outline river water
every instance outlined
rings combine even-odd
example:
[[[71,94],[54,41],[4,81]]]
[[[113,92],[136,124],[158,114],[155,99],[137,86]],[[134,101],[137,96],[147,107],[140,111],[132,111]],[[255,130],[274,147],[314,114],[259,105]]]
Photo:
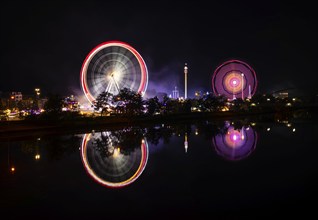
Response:
[[[311,213],[310,199],[315,198],[316,190],[315,179],[318,173],[317,160],[317,124],[309,120],[301,121],[284,120],[260,121],[247,120],[205,121],[174,124],[158,124],[146,127],[128,127],[118,130],[111,129],[94,131],[90,133],[59,136],[46,136],[16,141],[0,142],[0,207],[2,215],[7,215],[13,218],[28,217],[45,219],[52,218],[90,218],[99,217],[115,219],[178,219],[182,217],[198,219],[203,217],[222,219],[240,219],[244,217],[268,217],[304,215]]]

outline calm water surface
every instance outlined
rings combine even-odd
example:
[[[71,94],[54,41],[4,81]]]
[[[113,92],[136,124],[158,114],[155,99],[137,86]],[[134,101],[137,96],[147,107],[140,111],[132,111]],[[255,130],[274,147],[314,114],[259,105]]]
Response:
[[[317,162],[317,124],[312,122],[291,122],[287,121],[271,122],[232,121],[216,122],[204,121],[199,123],[171,125],[163,124],[145,128],[130,127],[120,130],[93,131],[87,134],[79,134],[60,136],[41,137],[20,141],[0,142],[0,166],[0,208],[3,215],[8,214],[12,217],[59,218],[66,217],[70,218],[109,217],[113,219],[141,218],[150,219],[176,219],[180,217],[190,217],[197,219],[206,215],[210,217],[237,219],[242,217],[289,216],[297,214],[308,215],[311,211],[309,199],[316,198],[315,179],[318,173]]]

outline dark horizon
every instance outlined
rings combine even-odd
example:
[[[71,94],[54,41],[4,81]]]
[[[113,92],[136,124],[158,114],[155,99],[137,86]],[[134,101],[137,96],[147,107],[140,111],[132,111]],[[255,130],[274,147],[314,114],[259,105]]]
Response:
[[[43,94],[51,92],[66,95],[70,94],[79,95],[81,91],[79,75],[82,64],[88,53],[96,46],[104,41],[117,40],[128,43],[140,53],[147,65],[149,76],[149,83],[147,91],[162,86],[168,91],[178,86],[181,94],[183,90],[183,67],[186,62],[189,68],[189,93],[195,90],[212,91],[211,81],[214,70],[225,61],[232,59],[239,59],[249,64],[256,71],[258,82],[257,93],[269,93],[279,89],[292,88],[300,94],[317,94],[317,72],[315,65],[317,58],[317,26],[314,2],[286,3],[268,0],[265,4],[249,1],[239,3],[232,1],[212,3],[178,3],[174,6],[165,2],[149,5],[137,2],[107,3],[99,1],[64,2],[60,1],[52,1],[40,2],[33,1],[25,3],[11,2],[3,3],[1,7],[2,51],[2,71],[0,85],[0,92],[20,91],[28,95],[38,86]]]

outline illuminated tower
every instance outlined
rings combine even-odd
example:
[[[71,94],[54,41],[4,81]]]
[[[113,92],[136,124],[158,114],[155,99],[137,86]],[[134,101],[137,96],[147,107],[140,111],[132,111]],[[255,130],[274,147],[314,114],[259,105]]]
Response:
[[[187,64],[186,62],[184,67],[185,81],[185,97],[183,98],[187,99],[187,79],[188,69]]]

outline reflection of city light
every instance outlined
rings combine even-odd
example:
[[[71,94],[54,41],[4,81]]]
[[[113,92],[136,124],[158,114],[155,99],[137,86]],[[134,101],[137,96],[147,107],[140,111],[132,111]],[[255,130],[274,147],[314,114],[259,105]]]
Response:
[[[244,136],[243,134],[241,137],[241,138],[243,141],[245,137]]]

